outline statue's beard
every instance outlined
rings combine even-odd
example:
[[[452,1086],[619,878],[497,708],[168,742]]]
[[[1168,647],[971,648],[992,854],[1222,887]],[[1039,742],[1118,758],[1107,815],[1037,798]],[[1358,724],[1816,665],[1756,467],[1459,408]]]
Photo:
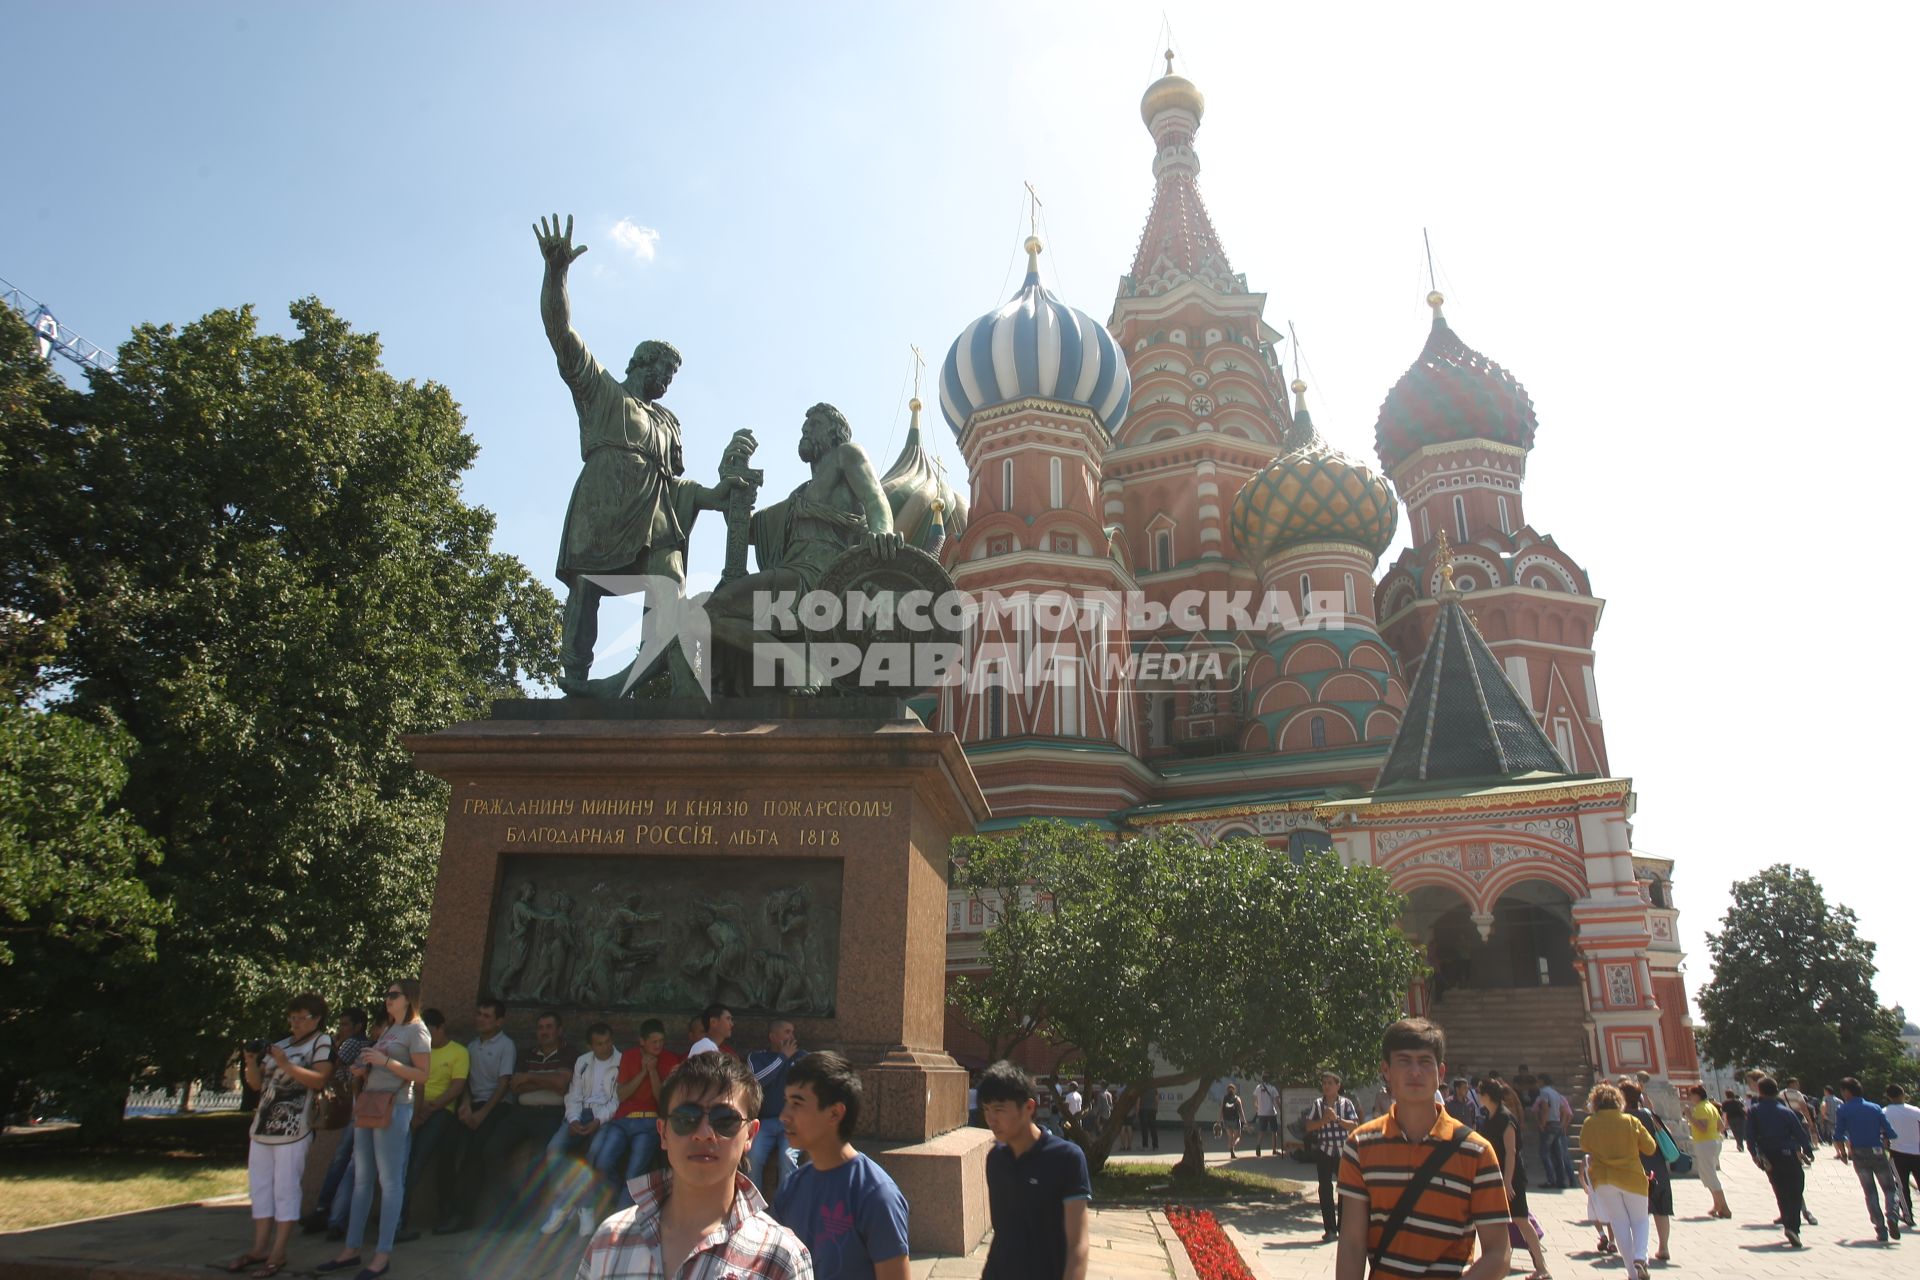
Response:
[[[808,436],[803,435],[799,445],[799,456],[804,463],[811,464],[823,456],[826,451],[821,442],[815,440]]]

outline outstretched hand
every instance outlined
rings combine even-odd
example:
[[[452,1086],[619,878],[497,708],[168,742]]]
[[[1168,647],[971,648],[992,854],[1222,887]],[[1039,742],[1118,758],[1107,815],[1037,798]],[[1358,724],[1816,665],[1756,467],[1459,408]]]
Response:
[[[559,216],[556,212],[550,219],[543,217],[533,227],[539,249],[549,269],[557,274],[563,274],[575,259],[587,251],[585,244],[574,246],[572,242],[573,232],[573,215],[568,215],[563,233]]]

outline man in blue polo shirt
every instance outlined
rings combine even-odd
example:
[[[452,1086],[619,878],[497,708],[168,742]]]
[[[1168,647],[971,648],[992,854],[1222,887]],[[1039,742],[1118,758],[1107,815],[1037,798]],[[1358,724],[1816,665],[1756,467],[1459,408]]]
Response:
[[[991,1065],[981,1078],[978,1096],[986,1124],[999,1143],[987,1155],[986,1176],[994,1237],[982,1274],[983,1280],[1086,1280],[1089,1257],[1088,1217],[1091,1189],[1085,1156],[1077,1145],[1044,1132],[1034,1121],[1036,1102],[1033,1081],[1022,1069],[1004,1060]]]
[[[1904,1209],[1888,1152],[1888,1143],[1897,1136],[1880,1106],[1865,1099],[1860,1081],[1850,1076],[1843,1079],[1840,1086],[1845,1099],[1837,1110],[1833,1138],[1839,1160],[1853,1163],[1880,1243],[1900,1239],[1900,1220]],[[1885,1201],[1885,1216],[1876,1193],[1876,1184]]]

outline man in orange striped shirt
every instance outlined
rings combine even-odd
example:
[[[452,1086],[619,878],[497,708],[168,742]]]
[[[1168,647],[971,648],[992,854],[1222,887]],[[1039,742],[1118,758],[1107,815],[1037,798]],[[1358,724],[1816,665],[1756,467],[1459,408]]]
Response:
[[[1510,1215],[1501,1172],[1491,1144],[1437,1107],[1433,1097],[1446,1069],[1444,1032],[1426,1019],[1404,1019],[1384,1033],[1382,1074],[1393,1101],[1388,1113],[1353,1130],[1342,1152],[1339,1191],[1369,1211],[1343,1213],[1335,1280],[1464,1276],[1466,1280],[1499,1280],[1508,1274],[1510,1248],[1507,1230]],[[1439,1151],[1452,1150],[1402,1214],[1399,1209],[1411,1182]],[[1481,1256],[1469,1266],[1476,1234]],[[1399,1222],[1389,1235],[1391,1218]]]

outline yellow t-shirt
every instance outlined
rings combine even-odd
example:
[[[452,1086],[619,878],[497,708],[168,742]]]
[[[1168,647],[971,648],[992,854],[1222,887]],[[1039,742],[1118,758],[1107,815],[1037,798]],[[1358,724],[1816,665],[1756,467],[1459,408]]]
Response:
[[[1691,1136],[1694,1142],[1722,1140],[1722,1116],[1718,1107],[1710,1100],[1700,1100],[1689,1113]]]
[[[424,1090],[424,1097],[427,1102],[437,1101],[450,1087],[454,1080],[464,1080],[469,1076],[470,1058],[468,1050],[457,1042],[450,1040],[445,1046],[430,1049],[430,1064]]]
[[[1591,1158],[1590,1177],[1594,1186],[1610,1185],[1643,1197],[1648,1193],[1648,1177],[1639,1157],[1654,1155],[1658,1148],[1655,1140],[1638,1119],[1617,1109],[1593,1111],[1585,1120],[1579,1134],[1580,1150]]]

